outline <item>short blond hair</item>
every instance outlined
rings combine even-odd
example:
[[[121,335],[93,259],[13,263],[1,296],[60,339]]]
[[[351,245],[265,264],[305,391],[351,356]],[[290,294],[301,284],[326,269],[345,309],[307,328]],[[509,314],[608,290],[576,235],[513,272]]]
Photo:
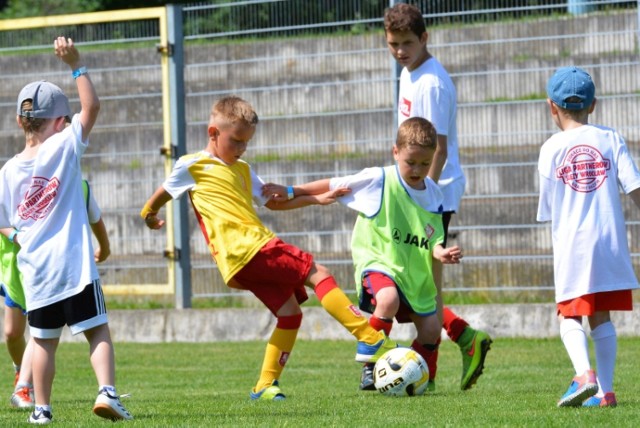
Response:
[[[231,126],[240,125],[250,127],[254,127],[258,124],[259,120],[258,116],[251,104],[239,97],[235,96],[227,96],[216,101],[212,107],[210,117],[210,123],[220,128]]]
[[[435,128],[430,121],[421,117],[413,117],[404,121],[397,130],[396,147],[399,149],[413,145],[419,146],[425,149],[435,150],[437,145],[437,133]]]

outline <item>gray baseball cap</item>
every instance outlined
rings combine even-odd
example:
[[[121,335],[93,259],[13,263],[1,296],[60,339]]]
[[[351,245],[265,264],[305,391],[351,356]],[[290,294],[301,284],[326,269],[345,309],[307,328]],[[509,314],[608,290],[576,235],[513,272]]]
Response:
[[[71,112],[68,99],[60,88],[54,84],[43,80],[34,82],[28,84],[20,91],[17,102],[17,114],[21,116],[37,118],[55,118],[67,116],[71,117]],[[23,102],[28,99],[32,100],[33,106],[33,111],[22,111],[21,108]]]

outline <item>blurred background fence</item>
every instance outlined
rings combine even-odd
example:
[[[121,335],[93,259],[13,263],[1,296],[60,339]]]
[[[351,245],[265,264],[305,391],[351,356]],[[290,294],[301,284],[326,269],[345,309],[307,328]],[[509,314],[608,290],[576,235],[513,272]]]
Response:
[[[102,101],[102,112],[82,165],[101,206],[112,244],[112,257],[100,267],[103,282],[111,293],[172,292],[173,261],[164,258],[165,251],[171,255],[172,230],[149,232],[137,215],[142,205],[165,177],[168,152],[160,149],[171,144],[167,121],[184,126],[187,152],[199,151],[207,144],[206,127],[211,104],[221,96],[234,93],[252,102],[262,121],[245,157],[264,180],[290,184],[354,173],[365,167],[392,164],[391,149],[395,135],[395,88],[398,71],[385,46],[381,17],[390,1],[322,1],[267,0],[202,3],[173,8],[185,36],[176,42],[183,51],[184,93],[177,93],[178,102],[184,101],[184,117],[167,117],[167,91],[163,60],[173,52],[162,39],[164,21],[134,9],[119,17],[112,13],[75,15],[66,21],[52,17],[43,18],[36,30],[0,21],[0,118],[3,143],[0,152],[3,161],[23,149],[24,137],[15,125],[15,99],[22,85],[43,78],[59,84],[70,96],[73,108],[79,107],[71,73],[52,55],[51,40],[60,33],[76,39]],[[558,66],[577,65],[589,70],[596,82],[598,105],[590,120],[619,129],[636,157],[640,140],[640,78],[638,1],[500,1],[417,1],[428,25],[430,50],[449,71],[458,89],[458,127],[461,159],[468,183],[461,209],[452,222],[451,237],[467,253],[461,265],[445,267],[446,301],[553,301],[551,237],[548,227],[535,222],[537,203],[537,158],[540,145],[556,130],[545,105],[545,84]],[[355,212],[337,205],[284,212],[258,211],[267,224],[284,239],[313,253],[318,261],[330,268],[347,291],[355,291],[349,245]],[[190,289],[193,298],[240,295],[223,285],[193,216],[189,211]],[[639,215],[625,199],[631,249],[635,267],[640,272]]]

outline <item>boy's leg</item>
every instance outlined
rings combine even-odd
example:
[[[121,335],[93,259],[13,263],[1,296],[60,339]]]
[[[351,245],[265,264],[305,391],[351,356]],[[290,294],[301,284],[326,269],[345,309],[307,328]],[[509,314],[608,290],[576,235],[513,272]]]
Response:
[[[438,351],[440,340],[441,325],[437,314],[426,316],[421,316],[413,313],[409,315],[412,321],[413,321],[417,331],[417,337],[412,343],[411,347],[424,358],[429,370],[429,391],[435,391],[435,380],[437,373],[437,367]]]
[[[397,347],[396,343],[390,339],[382,332],[377,331],[369,325],[368,321],[338,286],[333,276],[327,274],[326,268],[315,264],[310,273],[308,283],[315,285],[314,290],[324,309],[350,332],[358,341],[358,349],[355,361],[362,362],[375,362],[387,350]]]
[[[111,338],[108,324],[102,324],[83,332],[90,346],[90,361],[99,385],[101,386],[108,385],[112,386],[115,385],[115,360],[113,344]]]
[[[373,377],[373,369],[376,363],[365,363],[362,368],[361,377],[359,388],[361,390],[376,390]],[[375,330],[384,332],[388,337],[392,329],[393,323],[392,319],[387,319],[383,317],[379,317],[374,314],[369,319],[369,323]]]
[[[32,367],[35,398],[35,406],[50,406],[51,400],[51,395],[53,380],[55,376],[55,355],[60,338],[45,339],[39,338],[34,338],[34,343]]]
[[[393,319],[398,312],[400,306],[400,302],[396,284],[391,278],[384,274],[371,272],[366,274],[362,279],[362,298],[361,302],[364,306],[373,310],[373,314],[369,318],[369,323],[376,331],[382,331],[389,336],[393,326]],[[362,368],[359,389],[375,391],[373,371],[375,363],[365,363]]]
[[[486,356],[490,348],[492,341],[491,337],[486,332],[471,328],[468,323],[457,315],[449,308],[445,306],[443,309],[443,326],[451,340],[458,344],[461,352],[463,365],[462,370],[461,385],[461,389],[464,390],[471,388],[482,373]]]
[[[451,340],[459,345],[462,357],[462,364],[461,389],[466,390],[470,388],[475,384],[482,373],[486,356],[490,348],[492,340],[486,332],[471,328],[467,322],[458,316],[447,307],[443,307],[442,320],[442,326]],[[438,291],[438,295],[442,296],[443,270],[443,266],[441,262],[434,261],[432,268],[435,283]],[[445,240],[442,245],[446,247],[449,226],[454,212],[450,211],[442,213],[443,227],[445,236]]]
[[[613,322],[609,321],[599,325],[590,332],[593,339],[596,357],[597,376],[599,387],[598,396],[604,396],[605,393],[613,392],[613,384],[615,365],[617,353],[617,335]]]
[[[99,385],[99,391],[93,409],[94,415],[115,421],[124,419],[129,420],[134,418],[120,402],[120,396],[116,394],[115,381],[115,364],[114,349],[110,333],[103,291],[99,280],[95,280],[80,292],[64,301],[64,311],[65,321],[69,326],[71,334],[84,333],[90,347],[90,361]]]
[[[558,407],[571,407],[580,406],[583,401],[596,393],[598,389],[596,377],[590,365],[587,338],[581,322],[582,317],[574,318],[565,318],[561,316],[560,329],[561,339],[566,349],[575,371],[576,375],[572,380],[569,387],[558,403]]]
[[[32,374],[32,367],[34,343],[34,338],[30,338],[27,344],[22,360],[21,370],[20,370],[14,390],[10,400],[12,406],[18,408],[26,409],[34,407],[35,399],[34,394]]]
[[[6,346],[15,368],[16,368],[16,375],[14,385],[17,383],[22,364],[23,357],[26,347],[26,343],[24,335],[26,327],[26,318],[21,309],[5,305],[4,318],[4,335]]]
[[[276,327],[271,336],[266,348],[262,367],[259,380],[251,394],[251,399],[280,400],[286,398],[280,390],[277,383],[288,359],[295,343],[302,319],[302,313],[295,313],[292,315],[281,315],[281,313],[287,313],[287,306],[291,306],[293,312],[299,312],[300,308],[294,296],[292,296],[288,302],[278,313]]]

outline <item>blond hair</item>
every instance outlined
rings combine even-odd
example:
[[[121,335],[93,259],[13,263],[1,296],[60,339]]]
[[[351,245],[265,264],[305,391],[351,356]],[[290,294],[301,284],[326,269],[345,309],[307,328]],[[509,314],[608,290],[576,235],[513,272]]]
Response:
[[[420,117],[413,117],[404,121],[397,130],[396,146],[399,150],[407,146],[415,145],[427,149],[435,150],[437,145],[437,133],[434,126],[427,119]]]
[[[255,127],[259,121],[258,115],[253,108],[250,103],[236,96],[228,96],[218,100],[213,104],[210,116],[210,124],[214,125],[219,128],[240,125],[250,127]]]

